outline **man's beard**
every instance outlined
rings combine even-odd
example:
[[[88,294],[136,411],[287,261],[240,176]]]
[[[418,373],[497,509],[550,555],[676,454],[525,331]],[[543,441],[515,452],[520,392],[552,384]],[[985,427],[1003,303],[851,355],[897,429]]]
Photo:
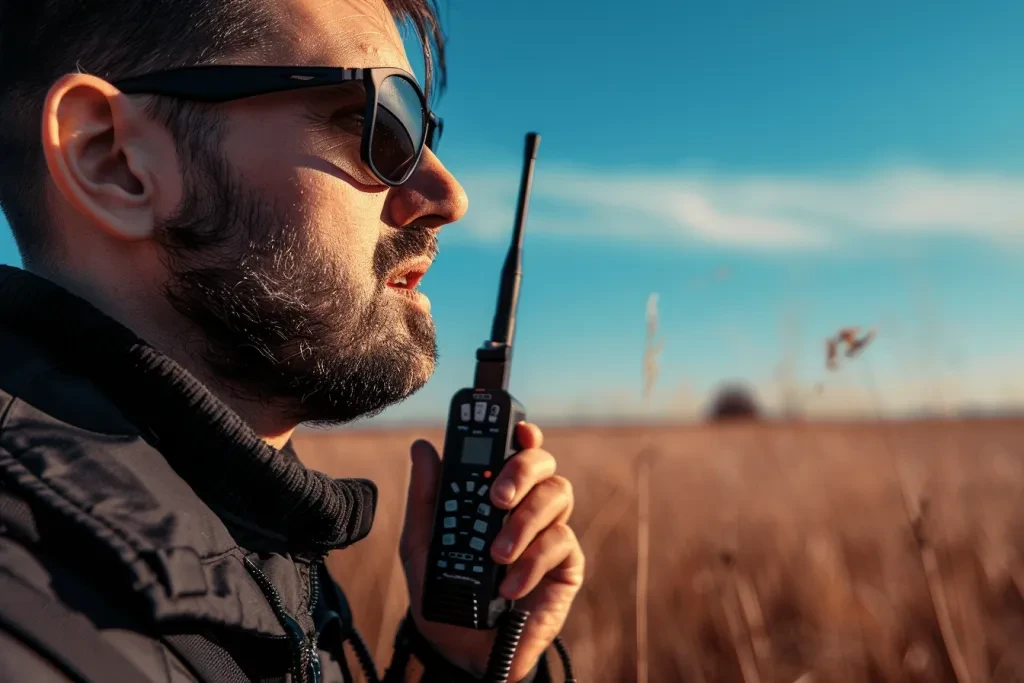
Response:
[[[386,275],[404,260],[421,255],[434,256],[437,250],[436,232],[426,228],[404,228],[377,244],[373,262],[376,286],[370,295],[356,287],[324,248],[318,246],[307,226],[294,226],[274,204],[247,190],[238,174],[213,153],[191,150],[186,197],[176,215],[161,225],[160,234],[170,274],[165,293],[172,306],[204,334],[200,355],[215,378],[239,397],[274,405],[287,420],[330,426],[377,414],[423,387],[437,359],[436,335],[430,316],[394,298],[386,291]]]

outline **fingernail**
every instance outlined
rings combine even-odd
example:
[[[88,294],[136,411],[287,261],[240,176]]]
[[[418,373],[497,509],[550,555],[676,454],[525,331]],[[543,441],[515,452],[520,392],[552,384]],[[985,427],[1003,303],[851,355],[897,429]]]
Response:
[[[520,587],[521,581],[518,575],[510,575],[505,580],[502,591],[507,599],[513,599]]]
[[[502,540],[495,543],[495,550],[501,557],[506,558],[510,556],[514,546],[514,541],[505,539],[507,540]]]
[[[494,490],[494,494],[498,501],[509,503],[513,500],[516,490],[514,484],[506,480],[495,485]]]

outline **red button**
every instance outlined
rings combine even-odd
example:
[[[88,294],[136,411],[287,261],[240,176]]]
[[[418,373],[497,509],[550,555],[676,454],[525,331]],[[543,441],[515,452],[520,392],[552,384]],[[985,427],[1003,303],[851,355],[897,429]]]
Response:
[[[486,479],[487,479],[491,478],[492,474],[493,473],[489,470],[488,470],[483,473],[483,477]]]

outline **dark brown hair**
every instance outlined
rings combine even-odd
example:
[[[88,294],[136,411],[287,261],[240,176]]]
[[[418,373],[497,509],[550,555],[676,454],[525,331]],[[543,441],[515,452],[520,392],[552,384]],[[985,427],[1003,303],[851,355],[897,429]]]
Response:
[[[47,170],[40,143],[42,109],[48,88],[61,76],[78,70],[109,80],[165,69],[208,63],[257,49],[280,32],[277,14],[271,0],[0,0],[0,202],[25,263],[45,257],[48,233],[43,181]],[[444,90],[446,82],[444,36],[440,26],[436,0],[384,0],[398,24],[413,28],[423,50],[426,91],[432,96]],[[155,98],[149,112],[169,127],[181,151],[210,142],[216,131],[202,105]]]

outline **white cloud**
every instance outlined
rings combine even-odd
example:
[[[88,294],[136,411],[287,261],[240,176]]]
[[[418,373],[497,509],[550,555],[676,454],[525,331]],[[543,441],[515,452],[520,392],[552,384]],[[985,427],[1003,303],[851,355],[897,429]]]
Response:
[[[871,237],[875,238],[953,234],[991,242],[1016,242],[1024,238],[1024,176],[957,172],[905,167],[839,177],[712,174],[693,172],[663,173],[612,172],[537,167],[531,203],[530,231],[571,236],[587,235],[638,241],[703,243],[729,248],[784,249],[818,249]],[[461,232],[475,239],[489,239],[508,234],[514,213],[519,173],[461,174],[472,202]]]

